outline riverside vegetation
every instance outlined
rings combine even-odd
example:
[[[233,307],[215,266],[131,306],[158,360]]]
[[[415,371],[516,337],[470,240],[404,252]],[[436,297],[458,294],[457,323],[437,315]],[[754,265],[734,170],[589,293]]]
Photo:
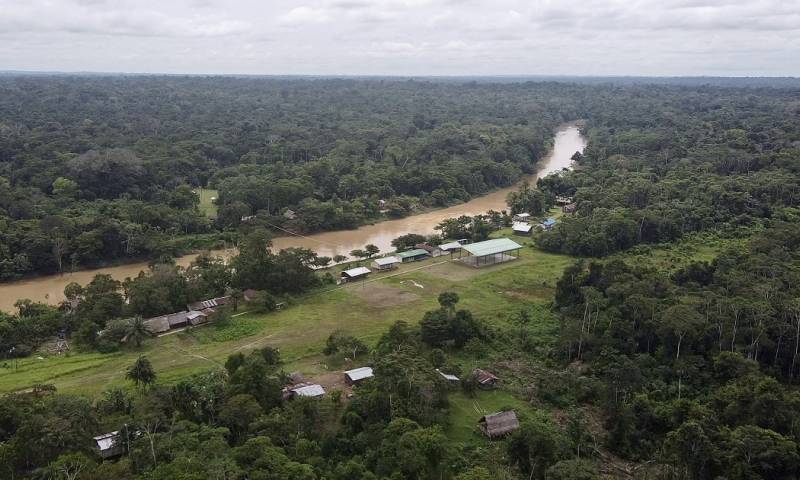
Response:
[[[800,475],[797,378],[800,370],[800,236],[798,203],[800,166],[800,107],[797,88],[648,85],[508,84],[343,81],[286,83],[275,102],[286,113],[302,102],[291,102],[293,92],[306,89],[345,107],[381,110],[375,92],[441,93],[431,134],[475,112],[481,104],[513,126],[525,108],[542,110],[542,149],[547,129],[565,119],[584,118],[589,143],[575,170],[553,175],[510,196],[511,209],[559,217],[553,230],[515,239],[525,245],[519,260],[477,271],[435,258],[369,282],[333,289],[326,274],[309,268],[330,261],[303,250],[267,251],[264,224],[210,226],[238,237],[242,248],[233,268],[206,256],[186,271],[157,261],[151,270],[121,287],[103,278],[72,291],[83,298],[75,312],[23,301],[15,313],[0,316],[1,347],[15,352],[0,371],[0,390],[9,392],[0,403],[0,469],[11,478],[271,478],[590,479],[598,478],[729,479],[791,479]],[[252,309],[266,310],[279,299],[290,305],[279,312],[252,312],[167,337],[113,343],[93,334],[116,316],[146,315],[204,294],[254,287],[268,293]],[[352,399],[332,392],[322,401],[281,400],[284,372],[299,370],[313,379],[345,363],[345,351],[356,352],[354,363],[373,365],[376,379],[354,389]],[[475,422],[482,414],[514,408],[522,425],[505,440],[489,441],[476,434]],[[466,236],[510,236],[506,215],[498,214],[442,225]],[[36,342],[65,328],[85,351],[57,357],[26,356]],[[116,461],[101,461],[91,450],[92,435],[127,428],[126,454]],[[131,82],[183,82],[195,89],[220,81],[227,96],[258,86],[259,80],[145,79]],[[226,167],[243,174],[249,167],[268,177],[290,160],[269,157]],[[500,389],[478,392],[468,374],[475,367],[488,369],[503,379]],[[218,177],[220,219],[238,183]],[[556,196],[574,196],[576,213],[569,215],[551,209]],[[294,169],[323,160],[310,153],[293,157]],[[461,376],[461,386],[447,385],[434,368]],[[48,88],[79,89],[67,79],[49,80]],[[423,167],[436,159],[414,152],[408,161]],[[340,192],[319,202],[356,202]],[[371,167],[381,160],[363,158],[350,164]],[[92,80],[106,88],[129,80]],[[503,164],[515,161],[489,156],[479,160]],[[259,206],[270,218],[281,208]],[[34,192],[18,180],[12,189]],[[100,202],[80,194],[75,202]],[[459,98],[465,110],[450,110]],[[110,202],[131,201],[123,194]]]

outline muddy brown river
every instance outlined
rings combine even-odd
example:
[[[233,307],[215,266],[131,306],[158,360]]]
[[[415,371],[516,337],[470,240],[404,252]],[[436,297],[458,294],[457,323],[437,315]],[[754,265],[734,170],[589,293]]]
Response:
[[[337,254],[348,255],[351,250],[362,248],[367,244],[374,244],[384,251],[391,251],[391,240],[407,233],[432,234],[437,224],[446,219],[463,215],[474,215],[490,211],[507,209],[505,200],[508,193],[518,187],[514,186],[496,191],[459,205],[418,214],[395,220],[389,220],[351,230],[324,232],[303,237],[291,236],[274,238],[273,248],[301,247],[313,250],[320,255],[332,257]],[[55,304],[63,300],[63,288],[72,281],[85,285],[97,274],[108,274],[119,280],[136,276],[141,271],[147,269],[147,262],[104,268],[78,271],[70,274],[44,276],[22,281],[0,284],[0,311],[13,312],[16,299],[23,298]],[[556,132],[553,148],[549,155],[540,162],[537,174],[520,181],[528,180],[532,182],[537,178],[570,167],[572,155],[577,151],[582,152],[586,144],[577,127],[570,124],[562,127]],[[197,255],[193,254],[177,258],[176,263],[186,267]],[[215,254],[227,257],[233,254],[233,250],[218,250]]]

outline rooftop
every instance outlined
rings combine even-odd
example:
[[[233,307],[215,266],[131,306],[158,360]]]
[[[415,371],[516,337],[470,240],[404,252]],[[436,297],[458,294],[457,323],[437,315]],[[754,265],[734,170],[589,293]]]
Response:
[[[414,257],[422,255],[427,255],[430,253],[423,249],[414,249],[403,252],[400,252],[395,255],[400,258],[405,258]]]
[[[292,392],[299,396],[315,397],[324,396],[325,392],[322,386],[317,384],[313,384],[291,389]]]
[[[455,250],[461,249],[462,248],[462,244],[458,242],[450,242],[440,245],[439,244],[439,248],[444,251]]]
[[[363,367],[354,369],[343,372],[349,377],[351,381],[356,381],[364,379],[373,377],[373,371],[371,367]]]
[[[482,417],[479,421],[481,428],[487,436],[492,437],[502,436],[520,427],[515,411],[511,410],[510,411],[500,412]]]
[[[390,265],[392,264],[401,262],[401,259],[395,256],[387,256],[389,257],[378,258],[374,260],[377,265],[381,266]]]
[[[358,267],[342,271],[341,274],[348,277],[355,277],[365,275],[371,273],[370,269],[366,267]]]
[[[551,217],[541,221],[541,224],[547,226],[551,226],[555,224],[556,222],[557,221],[553,218]]]
[[[529,223],[523,222],[514,222],[512,228],[515,231],[530,232],[532,228],[532,227]]]
[[[462,246],[464,247],[462,248],[474,256],[483,256],[495,254],[523,248],[522,246],[510,239],[506,238],[499,238]]]

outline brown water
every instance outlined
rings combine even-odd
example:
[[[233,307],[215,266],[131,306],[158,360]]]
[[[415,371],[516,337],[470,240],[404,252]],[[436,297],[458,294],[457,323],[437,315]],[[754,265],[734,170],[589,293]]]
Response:
[[[446,219],[464,215],[476,215],[492,210],[500,211],[507,208],[505,200],[508,193],[516,188],[516,186],[495,191],[462,204],[394,220],[385,221],[351,230],[318,233],[304,237],[289,236],[276,238],[273,242],[273,248],[301,247],[311,249],[323,256],[348,255],[351,250],[362,248],[367,244],[374,244],[384,251],[392,251],[391,240],[407,233],[432,234],[437,224]],[[0,311],[12,312],[17,299],[26,298],[55,304],[63,300],[63,289],[69,282],[76,282],[82,285],[90,282],[96,274],[108,274],[119,280],[138,275],[140,271],[147,269],[147,262],[141,262],[112,267],[80,271],[69,274],[44,276],[22,281],[0,284]],[[583,151],[586,143],[575,125],[565,125],[555,135],[553,151],[540,162],[537,174],[526,179],[532,182],[537,178],[570,167],[572,155],[577,151]],[[183,266],[189,265],[197,255],[193,254],[177,258],[176,263]],[[221,250],[213,253],[228,258],[234,250]]]

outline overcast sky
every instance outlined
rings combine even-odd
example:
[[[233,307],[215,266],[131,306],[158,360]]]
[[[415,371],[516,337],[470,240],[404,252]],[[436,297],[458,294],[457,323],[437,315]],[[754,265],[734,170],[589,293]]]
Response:
[[[0,0],[0,70],[36,70],[165,73],[448,75],[714,75],[728,76],[783,75],[800,76],[800,0],[371,0],[140,0]]]

